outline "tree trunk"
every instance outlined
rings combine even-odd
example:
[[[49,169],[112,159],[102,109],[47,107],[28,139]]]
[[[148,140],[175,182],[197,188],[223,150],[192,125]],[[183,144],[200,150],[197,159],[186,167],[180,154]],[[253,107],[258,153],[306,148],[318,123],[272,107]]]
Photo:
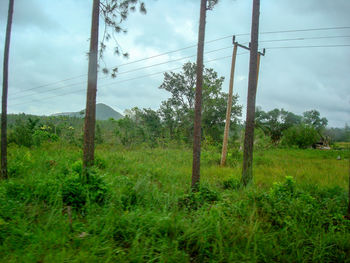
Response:
[[[193,190],[197,189],[199,185],[200,177],[200,163],[201,141],[201,110],[202,96],[203,74],[203,60],[204,42],[205,34],[206,12],[206,8],[207,0],[201,0],[200,14],[199,31],[198,36],[197,59],[197,75],[196,86],[195,109],[194,128],[193,155],[192,178],[192,183],[191,185]]]
[[[88,178],[87,168],[93,165],[94,161],[94,141],[95,133],[96,111],[96,104],[97,82],[97,65],[98,45],[99,23],[99,10],[100,0],[93,0],[92,18],[91,29],[90,46],[89,59],[88,74],[87,95],[85,116],[84,131],[84,138],[83,161],[83,177]]]
[[[2,102],[1,126],[1,174],[2,178],[8,178],[7,169],[7,108],[8,86],[8,70],[9,54],[10,42],[12,23],[13,14],[14,0],[10,0],[9,2],[8,17],[6,33],[5,46],[4,52],[3,71],[3,79]]]
[[[242,179],[243,184],[246,185],[252,180],[253,174],[252,168],[253,156],[254,129],[255,121],[255,106],[256,100],[257,78],[257,74],[258,66],[257,62],[258,50],[258,42],[259,22],[259,18],[260,0],[253,0],[252,24],[251,31],[250,63],[249,70],[248,91],[247,104],[246,125],[245,129],[244,150],[243,162]]]
[[[348,176],[348,198],[349,196],[348,205],[347,217],[350,221],[350,154],[349,157],[349,161],[348,174],[349,178]]]

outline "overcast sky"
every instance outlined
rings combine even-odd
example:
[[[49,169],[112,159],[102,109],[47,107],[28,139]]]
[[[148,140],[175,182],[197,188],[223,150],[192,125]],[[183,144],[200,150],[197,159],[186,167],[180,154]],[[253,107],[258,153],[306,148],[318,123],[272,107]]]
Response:
[[[79,111],[85,107],[85,95],[87,66],[92,0],[15,0],[10,53],[8,112],[13,113],[24,112],[34,114],[47,115],[58,112]],[[257,104],[265,110],[280,108],[299,114],[307,110],[316,109],[329,120],[329,126],[344,127],[345,123],[350,123],[350,46],[278,49],[267,49],[271,47],[318,46],[329,45],[350,45],[350,28],[346,29],[305,31],[268,34],[260,34],[259,49],[266,48],[266,56],[261,59]],[[132,13],[124,24],[129,33],[116,36],[118,42],[125,52],[130,54],[129,60],[114,56],[111,49],[105,53],[105,62],[108,68],[196,44],[198,31],[200,0],[146,0],[147,15]],[[161,102],[170,95],[165,91],[158,89],[163,79],[163,75],[157,73],[181,67],[187,60],[195,61],[196,57],[182,59],[196,54],[196,46],[181,51],[119,67],[120,75],[115,79],[99,74],[97,101],[104,103],[120,111],[134,107],[158,109]],[[260,21],[260,32],[342,27],[350,27],[350,0],[261,0]],[[223,37],[250,32],[252,0],[221,0],[215,9],[207,12],[206,41],[222,39],[205,44],[205,52],[227,47],[222,50],[205,54],[205,66],[214,68],[225,79],[223,90],[227,92],[230,66],[230,58],[217,59],[232,55],[232,39]],[[234,92],[239,94],[239,103],[245,108],[246,104],[249,55],[243,50],[239,50],[236,65]],[[2,73],[2,66],[8,5],[8,0],[0,0],[0,56]],[[238,36],[237,40],[241,43],[249,42],[249,34]],[[313,38],[304,40],[292,40],[268,42],[267,40],[295,39],[296,38]],[[141,68],[171,60],[175,61],[147,68]],[[75,78],[65,81],[61,80]]]

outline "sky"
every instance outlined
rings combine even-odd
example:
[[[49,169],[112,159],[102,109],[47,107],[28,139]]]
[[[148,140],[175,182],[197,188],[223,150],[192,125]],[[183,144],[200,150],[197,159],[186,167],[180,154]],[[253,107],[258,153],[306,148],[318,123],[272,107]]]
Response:
[[[328,119],[330,127],[344,127],[345,123],[350,123],[350,46],[333,46],[337,45],[350,45],[350,0],[261,0],[260,21],[259,50],[266,48],[266,55],[261,58],[259,80],[256,105],[267,111],[278,107],[299,114],[311,109],[315,109]],[[86,87],[92,0],[15,0],[10,52],[8,112],[47,115],[60,112],[79,111],[85,107],[86,99]],[[147,14],[131,13],[122,26],[129,31],[125,34],[115,35],[115,39],[124,52],[130,53],[127,59],[113,55],[114,40],[109,42],[104,58],[99,65],[110,68],[118,66],[118,77],[114,79],[99,73],[97,102],[104,103],[121,112],[134,107],[158,109],[162,101],[171,96],[168,92],[159,89],[166,71],[180,72],[183,64],[189,61],[196,62],[196,45],[198,34],[200,0],[145,0]],[[204,61],[205,67],[212,68],[226,78],[222,88],[227,93],[228,88],[232,49],[232,35],[237,35],[236,39],[239,43],[247,45],[250,38],[252,7],[252,0],[220,0],[213,10],[207,12]],[[234,90],[245,113],[246,107],[249,67],[249,55],[245,49],[239,49],[236,64]],[[0,0],[0,61],[3,57],[8,5],[8,0]],[[100,40],[103,33],[104,23],[100,22]],[[183,50],[159,56],[156,55],[179,49]],[[319,30],[297,31],[306,29],[323,29]],[[313,46],[305,49],[299,46]],[[324,28],[339,28],[325,30]],[[0,79],[2,84],[2,73]]]

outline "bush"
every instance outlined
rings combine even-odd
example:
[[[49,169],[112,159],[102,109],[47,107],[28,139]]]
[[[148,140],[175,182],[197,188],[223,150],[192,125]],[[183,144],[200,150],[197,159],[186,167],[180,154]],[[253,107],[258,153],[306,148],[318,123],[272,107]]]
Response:
[[[180,207],[182,207],[193,210],[197,210],[198,209],[206,203],[212,203],[220,200],[220,197],[218,192],[212,190],[206,186],[200,186],[199,190],[197,191],[192,191],[188,194],[184,195],[183,197],[179,199],[178,203]]]
[[[91,173],[89,175],[89,179],[87,183],[83,183],[80,175],[74,174],[70,176],[63,181],[62,188],[62,200],[65,205],[71,206],[76,209],[79,210],[84,207],[88,200],[92,203],[102,204],[105,202],[108,190],[106,184],[101,177],[95,174]]]
[[[282,139],[282,143],[285,145],[290,146],[296,146],[300,148],[305,148],[310,147],[320,139],[320,137],[317,131],[312,127],[307,125],[301,124],[302,125],[297,125],[292,127],[285,131]]]
[[[72,206],[73,208],[80,209],[86,204],[87,194],[87,190],[81,182],[81,178],[78,176],[73,176],[68,178],[63,182],[62,189],[62,200],[64,204],[68,206]]]
[[[46,131],[42,130],[35,130],[34,134],[32,136],[34,145],[39,146],[44,142],[48,141],[55,142],[53,141],[58,141],[58,137],[56,134],[50,133]]]
[[[222,182],[222,187],[225,189],[231,189],[236,190],[240,188],[241,187],[241,183],[240,180],[239,180],[235,178],[231,178]]]

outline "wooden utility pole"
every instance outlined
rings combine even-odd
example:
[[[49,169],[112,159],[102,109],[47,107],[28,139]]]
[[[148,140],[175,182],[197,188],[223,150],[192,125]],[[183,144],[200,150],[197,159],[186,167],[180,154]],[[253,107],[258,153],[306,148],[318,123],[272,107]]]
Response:
[[[229,132],[231,117],[232,101],[233,91],[234,75],[235,67],[237,52],[237,44],[235,41],[235,37],[233,37],[233,41],[234,47],[232,56],[231,69],[228,98],[227,107],[226,118],[224,134],[222,149],[221,164],[221,166],[224,166],[226,162]]]
[[[85,116],[84,131],[83,163],[83,176],[87,179],[88,175],[87,168],[93,165],[94,161],[94,143],[95,133],[96,111],[96,104],[97,82],[97,66],[98,44],[99,22],[99,12],[100,0],[93,0],[92,17],[91,29],[89,57],[88,76],[87,95]]]
[[[243,158],[242,181],[245,186],[252,180],[253,175],[252,171],[253,153],[254,132],[255,116],[256,90],[257,89],[258,53],[258,44],[259,24],[260,0],[253,0],[252,22],[251,31],[250,63],[249,70],[248,90],[247,103],[246,125],[245,129],[244,150]]]
[[[3,80],[2,99],[2,103],[1,126],[1,174],[2,178],[8,178],[7,169],[7,108],[8,86],[8,74],[9,54],[10,42],[12,23],[14,4],[14,0],[9,0],[8,18],[7,23],[5,43],[4,53],[3,70]]]
[[[226,162],[227,152],[228,141],[229,131],[231,112],[232,104],[232,96],[233,88],[234,76],[235,64],[237,53],[238,46],[244,49],[251,51],[251,48],[244,45],[240,44],[237,42],[235,42],[235,35],[233,38],[234,47],[232,59],[231,72],[230,81],[229,92],[227,108],[226,116],[226,120],[224,134],[223,144],[222,149],[221,166],[224,166]],[[261,56],[265,56],[265,49],[263,49],[263,52],[258,52],[257,55],[257,80],[258,80],[260,64],[260,58]]]
[[[202,96],[203,74],[203,60],[204,42],[205,34],[206,12],[206,8],[207,0],[201,0],[200,14],[199,31],[198,36],[197,59],[197,73],[196,85],[195,108],[194,130],[193,151],[192,179],[192,185],[191,183],[192,190],[196,190],[199,186],[200,176],[200,163],[201,141],[201,110]]]

